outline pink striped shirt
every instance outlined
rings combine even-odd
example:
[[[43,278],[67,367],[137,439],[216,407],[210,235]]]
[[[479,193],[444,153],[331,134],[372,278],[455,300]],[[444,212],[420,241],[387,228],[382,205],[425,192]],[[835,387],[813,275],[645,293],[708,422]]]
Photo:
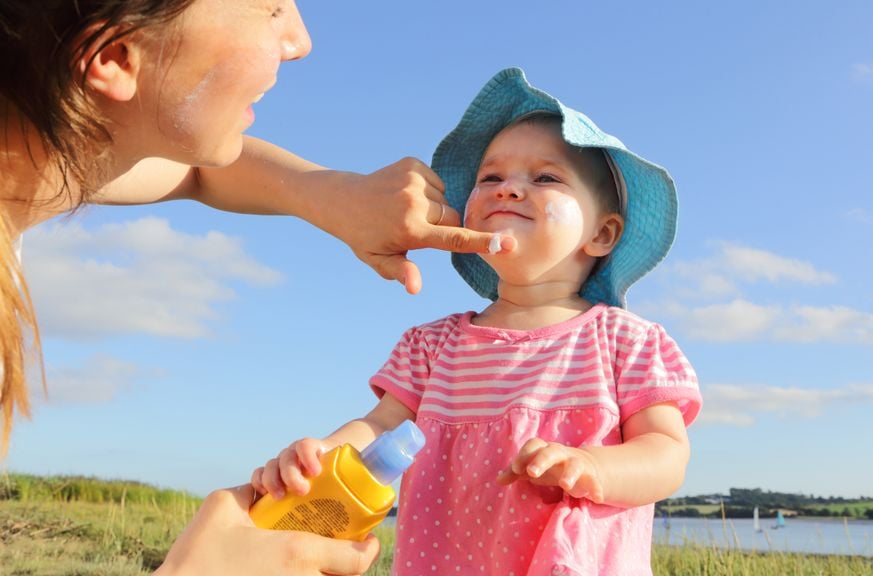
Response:
[[[622,423],[633,414],[656,403],[675,402],[689,425],[700,410],[701,401],[694,371],[674,341],[658,326],[621,309],[600,304],[566,322],[529,331],[508,330],[471,325],[472,312],[457,314],[408,330],[370,383],[377,394],[390,393],[413,411],[428,443],[404,477],[400,497],[394,571],[403,574],[650,574],[652,505],[625,510],[564,497],[561,490],[518,482],[505,487],[493,481],[526,440],[537,437],[571,446],[620,444]]]

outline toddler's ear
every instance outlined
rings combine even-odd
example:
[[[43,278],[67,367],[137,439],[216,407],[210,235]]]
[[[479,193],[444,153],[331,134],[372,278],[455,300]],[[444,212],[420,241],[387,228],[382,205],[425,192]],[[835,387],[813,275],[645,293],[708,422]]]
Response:
[[[113,40],[109,40],[120,32],[117,27],[101,32],[99,36],[83,54],[76,64],[78,72],[84,80],[84,84],[94,91],[111,100],[122,102],[131,100],[136,92],[138,75],[140,66],[140,49],[129,35]],[[96,24],[84,32],[83,36],[88,36],[100,28],[100,24]]]
[[[594,237],[582,247],[584,251],[588,256],[599,257],[607,256],[615,247],[619,241],[623,232],[624,222],[622,216],[616,213],[608,213],[601,216],[598,223],[598,230]]]

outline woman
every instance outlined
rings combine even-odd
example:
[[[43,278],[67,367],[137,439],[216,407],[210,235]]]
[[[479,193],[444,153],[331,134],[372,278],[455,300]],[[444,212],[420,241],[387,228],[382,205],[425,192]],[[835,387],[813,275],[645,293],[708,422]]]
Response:
[[[27,416],[28,404],[23,367],[28,335],[39,348],[38,332],[16,253],[16,241],[26,228],[85,203],[140,204],[175,199],[194,199],[214,208],[247,213],[296,215],[343,240],[383,277],[400,281],[411,294],[421,289],[420,272],[406,257],[406,250],[423,247],[486,252],[492,236],[458,228],[459,214],[445,205],[441,180],[421,162],[408,158],[368,175],[328,170],[242,133],[255,120],[251,107],[275,82],[279,63],[305,57],[311,49],[310,39],[293,0],[43,0],[0,0],[0,129],[0,345],[4,370],[0,397],[3,413],[2,451],[7,447],[14,409]],[[212,493],[169,554],[159,573],[224,574],[356,574],[365,571],[379,550],[373,539],[360,543],[338,542],[307,534],[260,531],[252,527],[246,512],[253,495],[248,487]]]

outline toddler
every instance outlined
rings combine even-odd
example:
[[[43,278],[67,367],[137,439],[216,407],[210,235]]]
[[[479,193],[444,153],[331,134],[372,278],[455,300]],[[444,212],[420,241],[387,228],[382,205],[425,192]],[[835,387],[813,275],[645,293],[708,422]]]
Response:
[[[453,254],[453,265],[477,293],[494,301],[481,312],[460,313],[408,330],[370,384],[381,400],[369,414],[346,424],[325,439],[299,439],[252,475],[255,488],[281,498],[287,490],[305,494],[309,477],[320,473],[319,455],[343,442],[362,448],[378,434],[412,418],[425,433],[427,442],[401,483],[393,573],[402,575],[447,574],[556,575],[649,574],[654,502],[671,495],[682,483],[690,452],[686,429],[702,405],[695,373],[674,341],[657,325],[625,311],[625,290],[665,256],[674,238],[677,206],[674,186],[667,172],[629,152],[620,141],[600,131],[587,117],[528,84],[521,69],[508,69],[497,74],[480,92],[456,128],[438,147],[432,165],[445,183],[447,200],[464,216],[464,226],[515,239],[483,255]]]

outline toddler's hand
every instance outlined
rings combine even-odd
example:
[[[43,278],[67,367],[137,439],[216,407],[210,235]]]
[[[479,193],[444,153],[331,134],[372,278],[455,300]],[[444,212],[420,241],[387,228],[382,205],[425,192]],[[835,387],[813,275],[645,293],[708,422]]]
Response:
[[[533,484],[559,487],[572,497],[588,499],[596,503],[603,503],[603,489],[594,460],[590,454],[581,449],[569,447],[558,443],[549,443],[537,437],[526,442],[507,468],[500,472],[496,481],[502,484],[509,484],[520,478],[525,478]]]
[[[255,469],[252,475],[251,482],[256,491],[263,495],[268,492],[277,500],[283,498],[286,492],[286,486],[293,494],[304,495],[309,491],[310,485],[308,478],[317,476],[321,471],[320,457],[329,450],[321,440],[313,438],[304,438],[293,443],[281,451],[277,457],[270,460],[262,467]]]

